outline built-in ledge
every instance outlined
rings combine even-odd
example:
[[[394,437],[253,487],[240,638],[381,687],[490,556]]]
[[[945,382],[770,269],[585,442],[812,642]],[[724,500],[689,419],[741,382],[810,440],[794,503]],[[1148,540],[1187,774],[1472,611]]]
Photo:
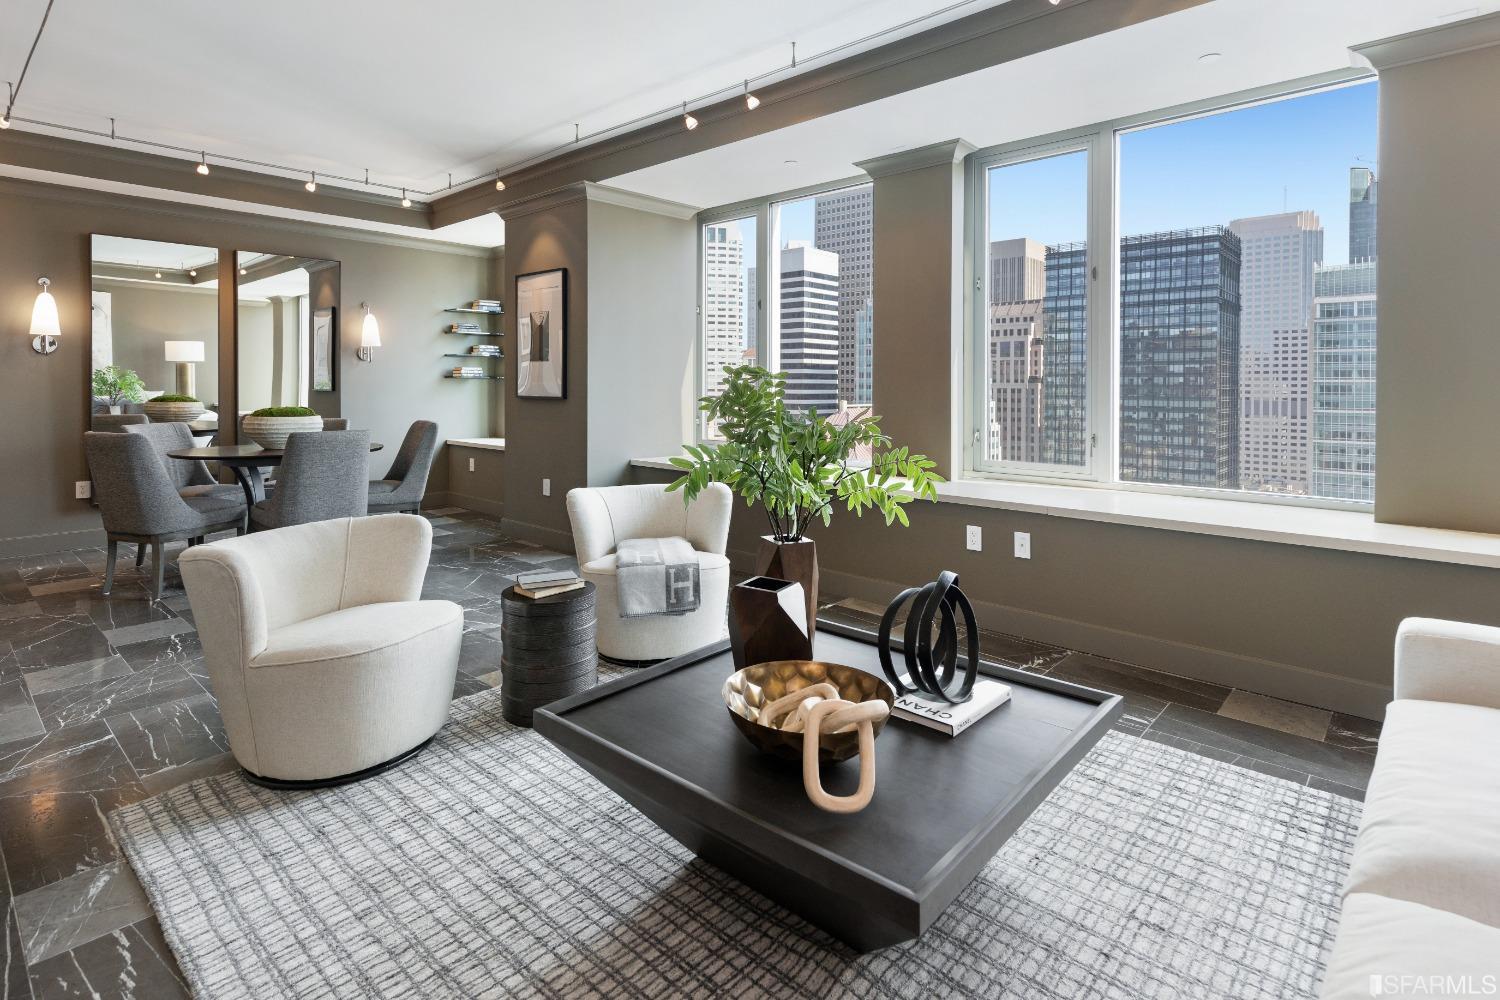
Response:
[[[1370,513],[1273,503],[1180,496],[1139,491],[967,479],[939,485],[940,502],[1234,538],[1500,569],[1500,535],[1380,523]],[[636,467],[678,472],[665,457],[633,460]]]
[[[447,439],[446,444],[450,446],[472,448],[496,451],[505,451],[505,438],[487,437],[485,438],[471,438]]]

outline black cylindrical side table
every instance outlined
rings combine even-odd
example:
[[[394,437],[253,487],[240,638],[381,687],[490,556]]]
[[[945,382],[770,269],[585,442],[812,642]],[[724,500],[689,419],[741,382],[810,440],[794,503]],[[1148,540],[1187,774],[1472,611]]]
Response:
[[[597,683],[596,612],[595,584],[587,581],[582,589],[540,599],[520,597],[511,586],[502,593],[501,709],[506,720],[529,728],[535,708],[593,687]]]

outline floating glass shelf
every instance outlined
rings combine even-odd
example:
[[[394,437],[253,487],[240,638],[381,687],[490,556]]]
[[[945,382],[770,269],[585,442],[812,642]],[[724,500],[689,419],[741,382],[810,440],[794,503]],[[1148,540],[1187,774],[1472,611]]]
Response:
[[[476,376],[457,376],[447,372],[443,377],[449,379],[461,381],[504,380],[504,375]]]

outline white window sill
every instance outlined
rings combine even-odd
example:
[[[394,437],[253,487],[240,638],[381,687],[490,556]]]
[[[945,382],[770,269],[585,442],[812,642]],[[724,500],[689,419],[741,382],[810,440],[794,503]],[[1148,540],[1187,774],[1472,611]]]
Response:
[[[475,438],[447,439],[446,444],[450,446],[473,448],[505,452],[505,438],[489,438]]]
[[[940,502],[1234,538],[1500,569],[1500,535],[1381,523],[1375,522],[1372,513],[1278,504],[1180,496],[1137,491],[973,479],[964,479],[939,485]],[[678,471],[664,458],[634,459],[636,467]]]

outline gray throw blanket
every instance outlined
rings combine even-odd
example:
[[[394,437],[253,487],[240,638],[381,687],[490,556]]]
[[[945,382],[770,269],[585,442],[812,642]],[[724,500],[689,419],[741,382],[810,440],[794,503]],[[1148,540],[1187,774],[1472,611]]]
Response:
[[[617,547],[617,585],[620,617],[687,613],[698,609],[700,601],[700,582],[697,555],[689,542],[681,537],[624,540]]]

